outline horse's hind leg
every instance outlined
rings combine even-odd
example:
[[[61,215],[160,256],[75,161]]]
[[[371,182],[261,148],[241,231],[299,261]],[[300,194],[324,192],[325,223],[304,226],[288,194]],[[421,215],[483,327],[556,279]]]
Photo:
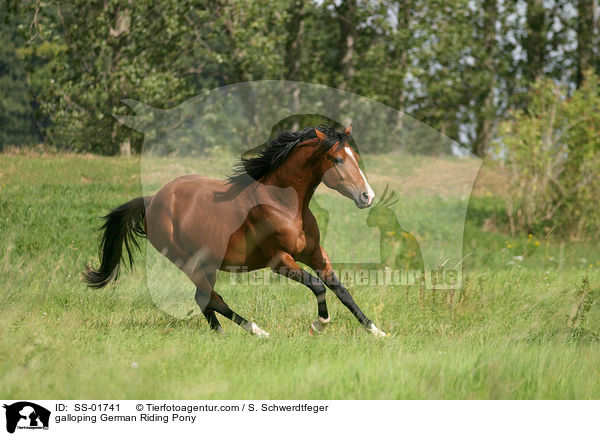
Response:
[[[255,323],[248,321],[230,309],[221,296],[216,293],[213,288],[216,278],[216,270],[208,267],[196,267],[189,276],[196,285],[196,301],[212,328],[219,331],[220,326],[215,314],[216,312],[231,320],[249,332],[258,336],[267,337],[270,335],[255,324]]]
[[[196,288],[196,292],[195,299],[202,312],[209,324],[211,329],[220,333],[223,331],[214,311],[214,310],[208,308],[206,303],[206,299],[204,296],[204,292],[198,288]]]
[[[196,287],[195,300],[209,324],[210,328],[215,331],[222,333],[222,328],[213,310],[208,307],[213,287],[216,280],[216,271],[205,270],[201,271],[196,271],[193,276]]]
[[[243,328],[250,333],[262,337],[267,337],[270,335],[255,324],[255,323],[248,321],[238,314],[232,311],[219,294],[217,294],[213,289],[209,304],[207,307],[212,310],[217,312],[231,320]]]

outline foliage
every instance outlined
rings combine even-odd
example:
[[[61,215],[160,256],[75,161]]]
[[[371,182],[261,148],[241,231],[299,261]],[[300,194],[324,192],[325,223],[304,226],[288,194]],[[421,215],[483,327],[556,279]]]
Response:
[[[33,116],[34,110],[30,92],[26,78],[24,66],[17,52],[19,46],[23,44],[22,39],[16,31],[16,26],[13,22],[0,28],[0,150],[6,146],[32,144],[40,140],[33,122]]]
[[[110,153],[118,152],[119,146],[131,132],[119,127],[112,114],[123,114],[126,108],[118,103],[123,96],[143,99],[149,104],[170,106],[185,96],[184,81],[177,72],[182,46],[182,12],[188,5],[182,2],[165,4],[162,8],[155,8],[153,2],[129,2],[111,1],[92,3],[83,0],[65,3],[50,0],[26,4],[23,12],[33,15],[32,25],[27,29],[28,43],[22,51],[31,66],[31,74],[40,84],[40,109],[50,119],[44,132],[49,142],[71,150]],[[35,68],[37,63],[43,65],[42,69]]]
[[[501,139],[500,150],[511,172],[511,192],[507,206],[513,232],[532,232],[544,230],[580,237],[586,234],[597,237],[600,233],[600,210],[596,207],[600,190],[600,139],[597,134],[600,129],[600,82],[598,77],[590,72],[581,87],[568,96],[566,88],[558,85],[549,79],[538,79],[529,95],[529,105],[527,109],[513,112],[511,120],[503,123],[500,128]]]
[[[12,22],[21,23],[22,47],[6,46],[12,53],[19,52],[27,64],[27,82],[44,139],[59,148],[117,154],[122,144],[130,143],[139,148],[141,138],[117,123],[112,115],[129,113],[119,100],[130,97],[161,108],[172,108],[189,97],[220,86],[252,80],[271,79],[299,80],[341,88],[376,100],[410,114],[482,156],[486,155],[499,123],[511,108],[527,107],[527,91],[532,82],[545,73],[579,87],[582,68],[600,68],[597,28],[598,6],[589,0],[581,0],[575,7],[567,0],[552,2],[512,0],[455,0],[448,2],[422,0],[369,2],[364,0],[320,1],[288,0],[193,0],[121,2],[117,0],[61,2],[57,0],[3,0]],[[404,126],[402,113],[390,120],[390,128],[397,132]],[[431,147],[422,151],[434,154],[440,151]]]
[[[598,290],[592,290],[588,278],[584,276],[580,284],[577,285],[576,290],[576,301],[571,310],[568,320],[568,326],[571,330],[571,338],[576,341],[580,341],[585,338],[597,339],[598,337],[597,333],[588,330],[583,327],[586,317],[590,310],[596,298],[597,298]]]

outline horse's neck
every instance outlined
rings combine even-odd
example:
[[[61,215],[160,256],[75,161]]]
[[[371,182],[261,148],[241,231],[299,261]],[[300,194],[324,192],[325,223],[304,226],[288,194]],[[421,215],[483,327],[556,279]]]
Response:
[[[320,182],[320,178],[318,174],[313,173],[309,174],[304,173],[300,170],[300,166],[291,165],[286,162],[274,172],[266,177],[262,182],[266,185],[272,185],[281,188],[293,188],[296,193],[298,201],[297,206],[298,206],[297,213],[301,216],[305,213],[317,187]]]

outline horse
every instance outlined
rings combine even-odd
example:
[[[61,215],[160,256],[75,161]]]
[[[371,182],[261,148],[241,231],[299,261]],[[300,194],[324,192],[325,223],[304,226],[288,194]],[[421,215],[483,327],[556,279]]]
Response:
[[[101,288],[118,277],[121,260],[133,266],[132,251],[140,248],[136,237],[146,237],[155,248],[186,274],[196,288],[195,300],[212,330],[223,332],[216,313],[225,317],[255,336],[268,337],[268,333],[232,310],[214,288],[218,271],[230,271],[242,268],[247,271],[269,267],[276,273],[303,284],[316,296],[318,317],[309,326],[310,334],[320,334],[330,323],[325,297],[326,285],[349,310],[365,329],[377,337],[387,336],[363,312],[333,271],[329,257],[320,244],[319,227],[308,205],[317,187],[321,183],[352,200],[358,208],[366,208],[372,205],[375,195],[359,165],[360,157],[354,149],[350,126],[341,132],[322,124],[293,132],[285,131],[268,141],[255,157],[243,157],[226,180],[215,180],[196,175],[185,175],[167,183],[153,196],[136,198],[115,208],[104,217],[100,246],[101,264],[96,270],[88,263],[82,277],[90,288]],[[301,268],[299,262],[311,267],[316,276]]]

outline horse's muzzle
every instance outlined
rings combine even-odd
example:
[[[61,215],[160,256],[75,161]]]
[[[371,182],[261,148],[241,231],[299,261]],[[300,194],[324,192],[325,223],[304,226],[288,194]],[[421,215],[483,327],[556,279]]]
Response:
[[[373,191],[369,189],[369,191],[362,192],[359,197],[355,201],[356,206],[361,209],[366,208],[372,205],[374,197],[374,195]]]

